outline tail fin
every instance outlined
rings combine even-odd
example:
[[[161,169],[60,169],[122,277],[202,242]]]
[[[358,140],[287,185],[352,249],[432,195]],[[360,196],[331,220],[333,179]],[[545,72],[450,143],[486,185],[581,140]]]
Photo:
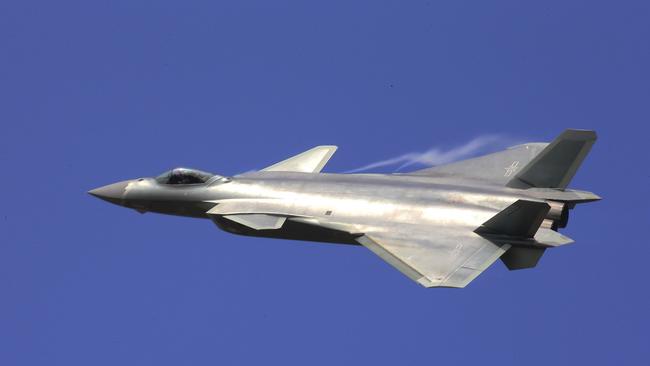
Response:
[[[457,162],[407,173],[411,175],[417,175],[441,177],[449,176],[462,177],[494,184],[523,189],[532,188],[555,188],[564,189],[573,177],[594,143],[596,139],[596,133],[592,131],[567,129],[551,143],[529,143],[512,147],[508,149],[491,154]]]
[[[477,180],[498,185],[504,185],[510,181],[517,170],[532,161],[549,144],[545,143],[526,143],[528,144],[517,145],[502,151],[478,157],[443,165],[433,167],[408,173],[410,175],[415,175],[441,177],[449,176],[462,177],[474,180]]]
[[[581,130],[575,130],[567,129],[552,142],[531,161],[520,170],[505,186],[513,188],[557,188],[562,189],[566,188],[595,142],[597,137],[595,131]]]
[[[485,235],[501,235],[524,238],[532,238],[539,228],[551,208],[549,204],[543,202],[524,200],[519,200],[514,203],[503,210],[489,220],[482,224],[475,232]]]
[[[569,238],[552,230],[540,228],[543,221],[549,213],[551,206],[545,202],[526,200],[518,200],[481,225],[474,232],[495,243],[501,244],[508,244],[507,252],[500,258],[510,270],[536,267],[546,248],[569,244],[573,241]]]

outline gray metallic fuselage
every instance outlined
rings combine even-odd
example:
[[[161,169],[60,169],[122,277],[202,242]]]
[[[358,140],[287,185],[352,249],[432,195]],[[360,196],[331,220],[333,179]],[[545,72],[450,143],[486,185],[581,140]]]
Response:
[[[425,287],[464,287],[499,258],[511,270],[535,267],[546,250],[574,242],[557,231],[568,223],[569,211],[577,204],[596,201],[601,198],[591,192],[567,189],[568,184],[596,140],[595,131],[568,129],[550,143],[527,143],[479,157],[402,174],[323,174],[322,169],[338,148],[330,145],[318,146],[257,171],[231,177],[225,177],[195,169],[175,168],[156,177],[125,181],[94,189],[88,193],[107,201],[143,212],[150,212],[210,219],[223,230],[242,235],[361,245],[414,281]]]
[[[344,221],[353,221],[358,224],[371,223],[375,225],[382,222],[407,226],[412,223],[422,224],[464,226],[471,230],[518,199],[525,197],[525,191],[498,186],[489,186],[482,182],[445,177],[429,177],[402,175],[362,174],[336,174],[281,172],[266,172],[262,171],[229,178],[215,179],[204,184],[174,185],[161,184],[150,178],[145,178],[115,183],[124,189],[122,195],[109,201],[144,212],[152,212],[201,218],[208,218],[206,212],[216,205],[216,201],[235,199],[261,200],[267,203],[267,207],[278,206],[277,211],[294,213],[296,217],[327,218],[329,222]],[[316,230],[312,225],[307,229],[297,222],[289,223],[279,230],[251,230],[226,220],[215,221],[222,229],[239,234],[305,240],[357,244],[349,235],[337,235],[336,230]]]

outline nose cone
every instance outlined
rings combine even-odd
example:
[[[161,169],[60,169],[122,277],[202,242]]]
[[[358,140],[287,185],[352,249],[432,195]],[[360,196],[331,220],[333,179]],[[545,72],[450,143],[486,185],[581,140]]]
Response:
[[[89,194],[104,200],[115,204],[122,205],[125,197],[126,188],[130,181],[123,181],[104,186],[88,191]]]

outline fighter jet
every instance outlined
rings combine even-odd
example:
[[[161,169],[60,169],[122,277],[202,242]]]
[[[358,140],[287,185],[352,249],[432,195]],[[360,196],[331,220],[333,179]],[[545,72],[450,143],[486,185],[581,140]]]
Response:
[[[359,245],[364,246],[408,277],[425,287],[464,287],[499,258],[511,270],[535,267],[546,250],[571,243],[571,239],[559,233],[558,229],[566,227],[570,211],[577,204],[600,200],[594,193],[566,188],[596,140],[595,131],[567,130],[550,143],[527,143],[488,155],[407,173],[391,174],[332,174],[320,172],[336,150],[337,146],[319,146],[258,171],[227,177],[189,168],[176,168],[157,177],[127,180],[88,191],[93,196],[143,213],[150,212],[210,219],[220,228],[231,233],[252,236]]]

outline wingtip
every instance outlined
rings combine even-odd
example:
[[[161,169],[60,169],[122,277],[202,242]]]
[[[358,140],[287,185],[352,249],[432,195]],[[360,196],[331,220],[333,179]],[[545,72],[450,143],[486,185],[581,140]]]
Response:
[[[338,146],[334,145],[320,145],[313,148],[314,149],[325,149],[335,151],[338,149]]]
[[[561,136],[566,139],[584,141],[595,141],[597,138],[597,134],[595,130],[575,129],[566,129]]]

